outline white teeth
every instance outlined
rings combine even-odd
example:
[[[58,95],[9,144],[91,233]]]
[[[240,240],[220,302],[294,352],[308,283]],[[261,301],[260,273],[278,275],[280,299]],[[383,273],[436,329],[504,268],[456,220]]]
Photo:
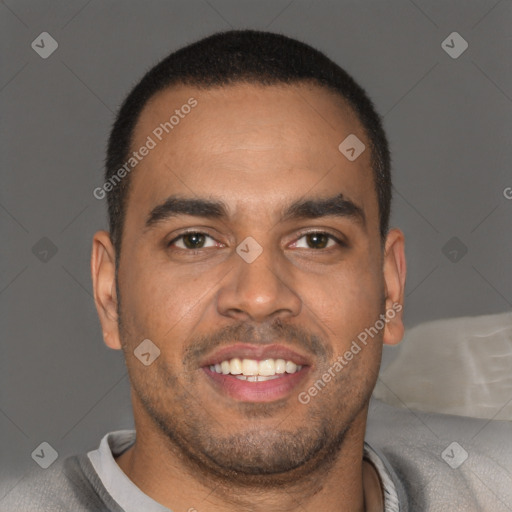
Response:
[[[233,375],[237,375],[242,374],[242,363],[239,358],[234,358],[229,361],[230,369],[230,373]]]
[[[258,375],[259,371],[259,365],[258,361],[249,359],[243,359],[242,364],[242,371],[243,375],[250,376],[254,376]]]
[[[278,375],[268,376],[251,376],[237,375],[236,378],[240,380],[245,380],[251,382],[259,382],[276,379],[280,377]]]
[[[259,368],[258,374],[261,376],[271,376],[275,375],[275,363],[273,359],[267,359],[259,362],[258,368]]]
[[[221,365],[221,369],[223,374],[229,374],[230,372],[230,368],[231,366],[229,361],[225,360],[226,361],[222,361]]]
[[[276,374],[280,374],[285,373],[286,369],[286,361],[282,359],[277,359],[275,362],[275,372]]]
[[[229,374],[236,376],[242,380],[246,380],[250,382],[256,382],[278,378],[280,374],[288,373],[289,374],[295,373],[301,370],[302,366],[297,364],[292,361],[281,359],[271,359],[259,360],[234,358],[230,360],[225,360],[214,365],[210,365],[209,369],[213,372],[226,375]]]
[[[290,361],[287,361],[286,364],[286,372],[289,373],[295,373],[297,370],[297,366],[294,362]]]

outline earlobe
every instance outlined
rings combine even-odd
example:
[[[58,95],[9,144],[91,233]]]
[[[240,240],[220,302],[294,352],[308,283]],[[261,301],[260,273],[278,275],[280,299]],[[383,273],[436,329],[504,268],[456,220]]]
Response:
[[[386,326],[384,332],[383,343],[391,345],[399,344],[404,334],[403,313],[404,296],[406,276],[406,266],[404,240],[404,236],[401,230],[397,229],[391,229],[388,234],[386,239],[383,268],[386,291]]]
[[[116,267],[115,250],[113,246],[108,232],[104,231],[98,231],[93,238],[91,261],[91,270],[93,285],[95,303],[102,328],[105,344],[112,349],[121,349],[118,322],[116,284]]]

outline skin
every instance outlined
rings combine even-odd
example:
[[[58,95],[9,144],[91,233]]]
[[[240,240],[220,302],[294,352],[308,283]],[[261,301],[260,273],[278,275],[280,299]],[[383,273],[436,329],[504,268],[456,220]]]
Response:
[[[132,171],[116,288],[116,255],[108,233],[101,231],[94,235],[91,263],[95,298],[106,345],[114,349],[123,349],[130,377],[137,442],[116,460],[120,467],[143,492],[174,511],[201,510],[289,511],[293,510],[354,511],[382,509],[380,483],[372,467],[361,460],[369,399],[378,374],[383,343],[396,344],[403,336],[401,311],[306,405],[300,403],[296,394],[306,390],[324,374],[364,329],[374,325],[380,314],[403,302],[406,269],[403,233],[397,229],[390,230],[383,245],[380,237],[378,206],[368,148],[352,163],[338,151],[338,146],[352,132],[369,147],[363,127],[349,107],[329,91],[314,85],[266,86],[240,84],[204,90],[180,85],[154,96],[143,111],[136,127],[133,148],[138,148],[161,122],[193,96],[199,103]],[[301,385],[284,399],[263,403],[238,401],[221,393],[209,383],[192,348],[219,347],[239,342],[279,343],[311,358],[312,363]],[[282,208],[296,200],[326,198],[341,193],[364,211],[365,223],[353,217],[326,216],[314,219],[281,220]],[[224,201],[229,216],[222,219],[181,215],[161,221],[148,228],[144,224],[153,208],[174,194],[186,198],[206,198]],[[207,234],[206,247],[196,251],[168,244],[188,228]],[[139,343],[149,337],[162,352],[150,366],[144,366],[132,353]],[[250,235],[264,250],[250,265],[236,253],[236,246]],[[344,240],[346,247],[331,240],[325,248],[302,231],[320,231]]]

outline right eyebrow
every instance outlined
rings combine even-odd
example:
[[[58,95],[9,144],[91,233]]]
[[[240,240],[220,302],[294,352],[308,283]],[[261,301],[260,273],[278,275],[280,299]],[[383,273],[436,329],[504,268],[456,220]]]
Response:
[[[145,224],[146,228],[150,228],[160,222],[179,215],[186,215],[198,217],[206,217],[219,219],[228,217],[227,213],[227,209],[224,203],[219,201],[215,201],[203,198],[185,198],[173,195],[169,197],[162,203],[153,208],[148,216]]]

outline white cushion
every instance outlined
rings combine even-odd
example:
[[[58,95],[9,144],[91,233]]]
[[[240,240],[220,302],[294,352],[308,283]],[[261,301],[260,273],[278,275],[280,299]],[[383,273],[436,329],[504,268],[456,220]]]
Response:
[[[512,312],[498,314],[437,320],[421,324],[407,330],[396,357],[387,367],[383,369],[374,392],[375,397],[391,405],[425,411],[483,418],[512,420]]]

